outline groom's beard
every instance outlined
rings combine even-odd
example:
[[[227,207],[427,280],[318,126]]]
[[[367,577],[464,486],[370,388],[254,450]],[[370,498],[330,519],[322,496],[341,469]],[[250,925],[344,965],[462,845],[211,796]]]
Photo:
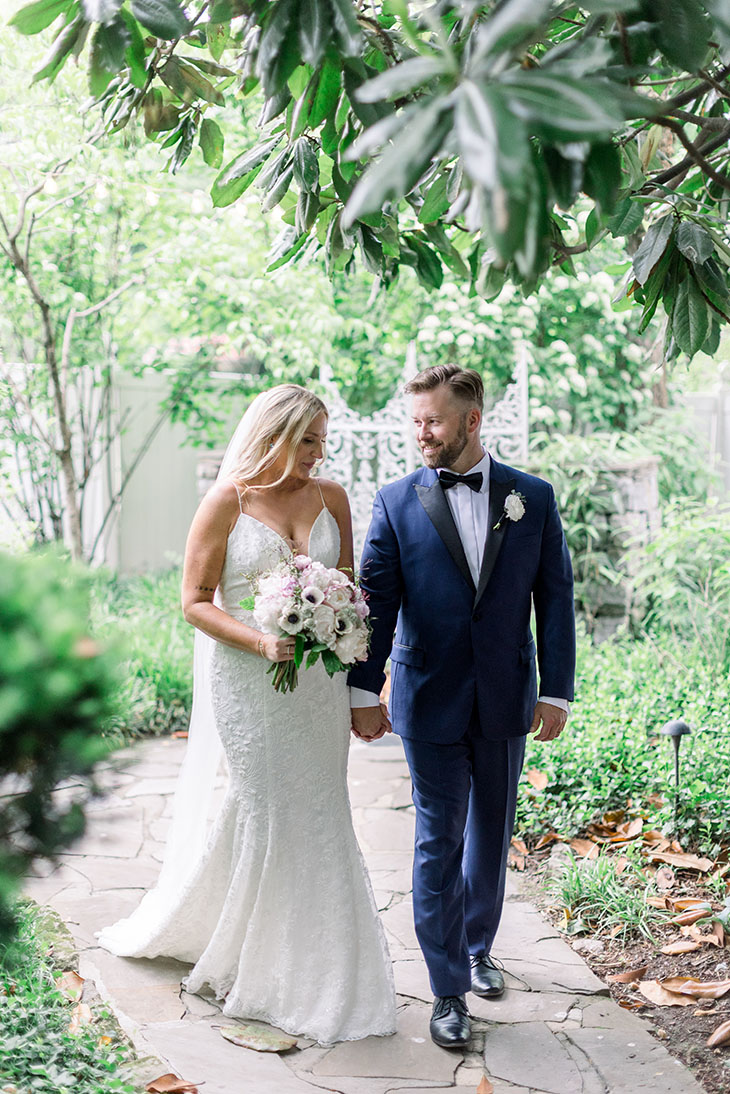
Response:
[[[460,422],[456,437],[451,442],[441,442],[435,450],[427,454],[422,450],[424,464],[430,468],[450,468],[462,453],[468,442],[468,436],[466,426],[466,414]],[[427,447],[434,448],[433,444]]]

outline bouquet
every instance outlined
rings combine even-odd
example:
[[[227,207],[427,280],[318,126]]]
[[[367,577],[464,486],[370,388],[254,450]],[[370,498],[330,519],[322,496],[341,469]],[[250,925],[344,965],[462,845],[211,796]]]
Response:
[[[254,594],[240,602],[242,607],[253,612],[256,625],[264,632],[282,637],[289,635],[296,637],[293,661],[273,663],[269,671],[273,676],[273,686],[278,691],[292,691],[298,683],[298,671],[308,650],[305,667],[309,668],[321,657],[324,668],[330,677],[357,661],[366,659],[369,639],[368,606],[360,589],[340,570],[329,568],[305,555],[295,555],[282,561],[272,569],[253,578]]]

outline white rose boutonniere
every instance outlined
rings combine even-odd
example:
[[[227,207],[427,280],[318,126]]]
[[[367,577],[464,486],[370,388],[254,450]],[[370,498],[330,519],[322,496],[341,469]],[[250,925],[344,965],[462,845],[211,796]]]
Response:
[[[524,515],[526,507],[526,498],[519,492],[512,490],[505,500],[503,512],[498,522],[494,525],[493,530],[495,531],[499,530],[505,520],[516,522],[520,520]]]

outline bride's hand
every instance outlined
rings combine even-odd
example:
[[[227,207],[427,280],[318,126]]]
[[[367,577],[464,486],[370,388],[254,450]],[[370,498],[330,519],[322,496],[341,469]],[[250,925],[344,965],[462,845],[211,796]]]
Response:
[[[281,638],[271,634],[263,634],[258,645],[258,652],[266,659],[276,663],[289,661],[293,659],[295,646],[295,639],[292,635]]]

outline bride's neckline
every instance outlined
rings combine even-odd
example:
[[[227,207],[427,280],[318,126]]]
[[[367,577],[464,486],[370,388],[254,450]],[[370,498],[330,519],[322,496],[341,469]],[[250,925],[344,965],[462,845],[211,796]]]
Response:
[[[248,513],[240,513],[232,532],[242,518],[251,520],[263,527],[267,529],[283,543],[292,554],[296,553],[308,555],[311,543],[312,534],[320,518],[326,512],[331,518],[332,515],[325,504],[315,518],[309,530],[306,543],[306,549],[295,552],[291,542],[277,530],[263,521]]]

